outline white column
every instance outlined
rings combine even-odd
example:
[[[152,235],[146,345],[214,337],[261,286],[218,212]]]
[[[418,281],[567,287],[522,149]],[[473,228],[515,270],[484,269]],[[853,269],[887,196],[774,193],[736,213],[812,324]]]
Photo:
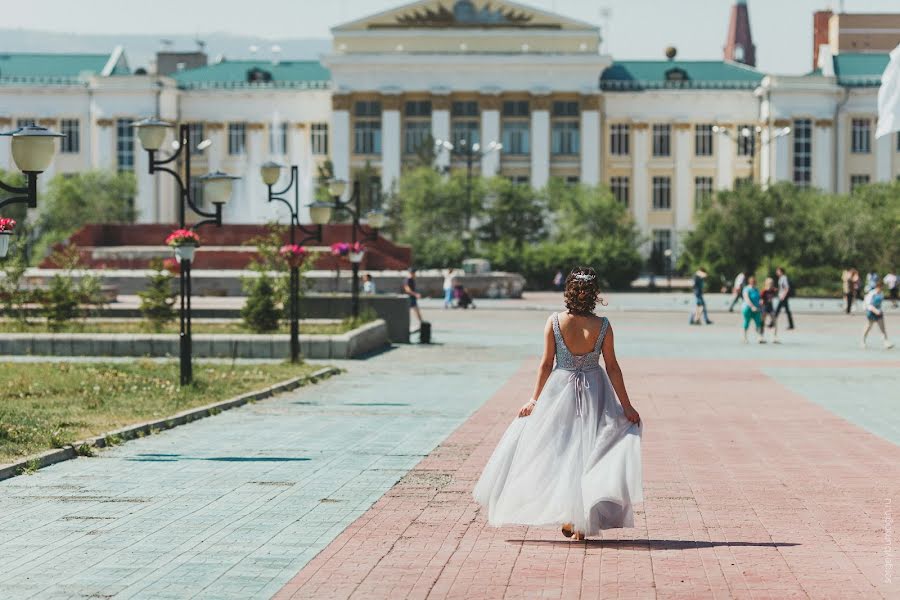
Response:
[[[846,115],[840,114],[834,127],[837,127],[837,150],[838,158],[837,163],[834,167],[837,174],[837,181],[835,193],[849,193],[849,182],[847,161],[848,151],[850,145],[848,141],[848,119]]]
[[[793,139],[793,133],[776,138],[770,145],[773,149],[774,157],[774,182],[792,181],[791,157],[790,146]],[[776,131],[781,128],[777,126]]]
[[[501,143],[500,114],[500,110],[492,108],[481,111],[481,141],[482,147],[486,149],[491,142],[495,141]],[[491,177],[497,175],[500,169],[500,162],[501,152],[495,151],[484,155],[481,162],[481,171],[484,177]]]
[[[114,124],[104,124],[108,122],[106,120],[96,128],[97,141],[96,146],[96,155],[95,168],[102,169],[113,169],[117,168],[114,147],[115,149],[115,128]]]
[[[691,218],[693,211],[694,196],[693,191],[694,183],[691,176],[692,140],[693,129],[680,125],[675,127],[675,167],[674,200],[675,224],[676,235],[691,228]],[[672,245],[677,248],[677,243]]]
[[[830,125],[821,125],[818,121],[813,130],[812,149],[812,182],[813,186],[827,192],[832,192],[833,182],[833,168],[832,163],[833,157],[832,130]]]
[[[7,171],[11,171],[15,169],[11,155],[11,138],[0,140],[0,169]],[[10,119],[0,124],[0,130],[6,131],[13,128],[13,123]]]
[[[149,175],[149,154],[142,147],[137,139],[135,139],[135,157],[134,166],[137,183],[137,196],[135,200],[135,207],[137,212],[136,219],[137,223],[154,223],[163,222],[160,218],[160,207],[157,197],[156,188],[158,175]]]
[[[300,206],[298,215],[302,223],[309,223],[309,218],[307,205],[313,201],[317,174],[314,161],[311,153],[310,130],[310,124],[293,123],[289,124],[287,156],[289,165],[298,165]]]
[[[892,156],[894,148],[893,142],[894,140],[894,134],[888,134],[876,139],[875,142],[876,168],[876,175],[875,180],[878,182],[890,182],[892,178]]]
[[[450,113],[448,109],[432,109],[432,137],[436,140],[449,141],[450,135]],[[450,163],[450,154],[446,151],[438,151],[436,155],[436,166],[441,169],[449,167]]]
[[[580,127],[581,141],[581,149],[580,182],[589,185],[597,185],[600,181],[601,139],[600,114],[598,110],[582,110]]]
[[[335,178],[349,181],[350,175],[350,157],[351,153],[350,140],[351,135],[350,128],[350,111],[345,109],[337,110],[332,111],[330,128],[330,132],[331,159]]]
[[[399,107],[395,108],[382,110],[382,159],[381,172],[382,188],[385,193],[390,191],[399,179],[401,172],[401,127]]]
[[[224,155],[227,151],[227,142],[226,125],[219,123],[211,127],[206,127],[204,133],[212,144],[204,151],[206,155],[208,168],[209,172],[214,172],[222,169],[221,163]]]
[[[550,123],[549,110],[545,109],[532,110],[531,119],[531,185],[535,188],[545,187],[549,179],[550,153]]]
[[[267,142],[264,147],[264,127],[259,123],[247,124],[247,136],[244,160],[244,166],[241,170],[242,178],[235,187],[235,195],[227,206],[231,211],[231,223],[263,223],[270,213],[265,201],[267,190],[260,177],[260,166],[266,159]]]
[[[649,136],[649,129],[645,126],[641,128],[632,127],[633,134],[632,138],[633,144],[633,164],[631,197],[634,217],[640,232],[646,236],[650,235],[648,221],[650,203],[649,198],[650,191],[648,183],[647,163]]]
[[[728,190],[734,188],[734,166],[736,154],[736,146],[737,142],[725,135],[718,135],[714,134],[714,147],[716,154],[716,189]],[[733,136],[741,134],[733,128],[727,128]]]

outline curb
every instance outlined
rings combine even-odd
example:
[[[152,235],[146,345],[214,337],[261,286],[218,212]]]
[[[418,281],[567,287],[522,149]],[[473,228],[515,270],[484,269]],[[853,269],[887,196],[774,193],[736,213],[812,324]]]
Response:
[[[37,469],[82,456],[92,456],[95,448],[104,448],[109,445],[106,439],[114,436],[124,441],[138,438],[218,414],[222,411],[232,409],[288,391],[339,374],[342,370],[335,367],[326,367],[309,375],[290,379],[260,390],[247,393],[225,400],[186,410],[165,418],[134,424],[96,436],[90,437],[59,448],[26,457],[14,463],[0,466],[0,481]]]

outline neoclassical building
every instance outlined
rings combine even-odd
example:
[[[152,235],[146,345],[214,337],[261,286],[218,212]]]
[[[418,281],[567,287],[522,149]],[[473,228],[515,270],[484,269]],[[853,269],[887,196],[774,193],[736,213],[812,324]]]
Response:
[[[691,229],[699,200],[744,179],[763,183],[785,181],[842,193],[869,182],[894,180],[900,173],[900,141],[896,134],[874,140],[878,85],[889,58],[884,51],[849,51],[838,43],[823,43],[817,30],[817,68],[802,76],[771,75],[757,70],[746,0],[738,0],[724,29],[723,60],[681,61],[674,47],[658,60],[629,60],[600,53],[600,30],[594,25],[503,0],[422,0],[334,27],[332,51],[318,61],[224,60],[206,65],[206,57],[160,57],[166,76],[131,69],[121,49],[110,55],[0,54],[0,128],[36,121],[67,133],[50,174],[102,167],[137,171],[138,194],[135,200],[141,222],[168,222],[175,216],[170,183],[146,174],[146,157],[137,144],[130,122],[148,114],[191,125],[195,140],[210,139],[207,149],[194,149],[192,167],[197,175],[217,168],[243,177],[225,214],[227,222],[262,223],[279,217],[279,207],[267,204],[257,167],[269,159],[300,166],[304,196],[311,199],[317,168],[330,158],[336,176],[349,179],[366,164],[377,171],[382,189],[389,192],[422,145],[437,140],[487,151],[476,163],[477,172],[539,187],[555,176],[572,183],[607,184],[632,213],[650,243],[678,252],[679,234]],[[440,166],[463,167],[463,160],[444,149],[437,156]],[[0,140],[0,168],[11,168],[8,145]],[[847,34],[836,23],[833,36]]]

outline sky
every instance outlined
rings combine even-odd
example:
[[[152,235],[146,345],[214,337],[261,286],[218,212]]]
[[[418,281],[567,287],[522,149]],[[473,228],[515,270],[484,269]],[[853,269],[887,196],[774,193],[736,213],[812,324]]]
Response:
[[[327,38],[332,26],[407,3],[401,0],[175,0],[1,0],[2,27],[64,32],[112,34],[120,33],[200,35],[211,31],[277,38]],[[525,0],[525,4],[601,25],[605,29],[606,51],[617,59],[663,59],[665,46],[677,47],[679,59],[720,59],[727,30],[728,16],[734,0]],[[747,0],[759,67],[766,71],[780,73],[803,73],[812,67],[812,14],[816,10],[843,3],[845,12],[900,12],[899,0],[847,0],[843,2],[824,0]],[[601,16],[605,10],[609,13],[608,19]]]

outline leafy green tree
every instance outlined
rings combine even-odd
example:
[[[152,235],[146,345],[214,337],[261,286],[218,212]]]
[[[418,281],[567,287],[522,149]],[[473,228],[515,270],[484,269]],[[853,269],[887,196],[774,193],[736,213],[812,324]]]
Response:
[[[489,243],[510,242],[515,249],[521,250],[525,244],[538,242],[546,237],[547,213],[545,197],[528,185],[515,184],[505,178],[497,177],[488,181],[486,185],[487,192],[484,211],[484,223],[480,228],[480,238]]]
[[[164,268],[162,260],[158,259],[151,260],[150,267],[154,272],[148,279],[148,285],[146,289],[138,293],[141,300],[139,310],[153,331],[162,331],[166,325],[175,319],[175,311],[173,307],[175,302],[175,293],[172,286],[173,274]]]
[[[6,258],[0,261],[2,268],[3,276],[0,280],[0,296],[5,314],[11,316],[24,325],[28,321],[28,312],[25,307],[33,298],[33,294],[26,286],[24,275],[28,268],[28,262],[25,250],[29,236],[29,227],[21,222],[16,226],[17,232],[12,237],[8,254]]]

